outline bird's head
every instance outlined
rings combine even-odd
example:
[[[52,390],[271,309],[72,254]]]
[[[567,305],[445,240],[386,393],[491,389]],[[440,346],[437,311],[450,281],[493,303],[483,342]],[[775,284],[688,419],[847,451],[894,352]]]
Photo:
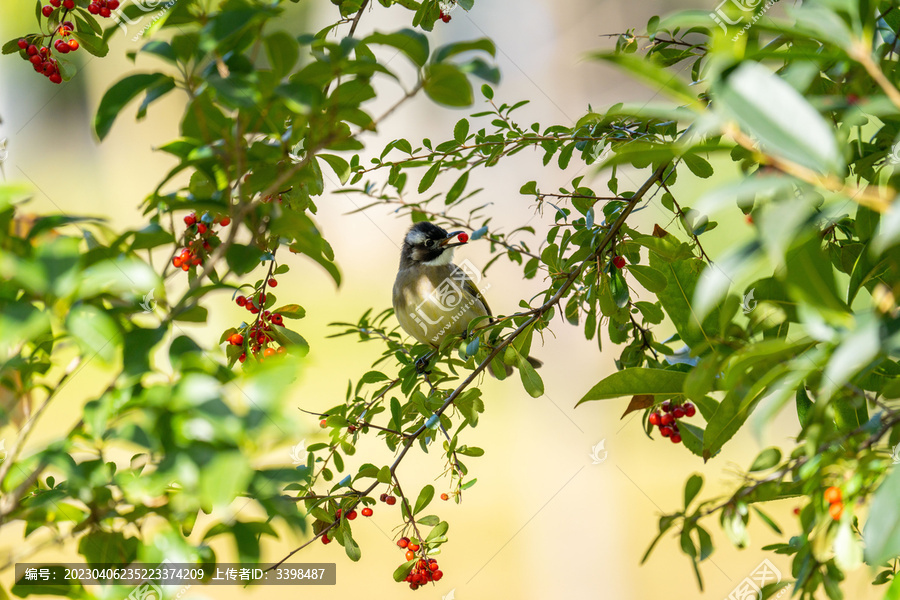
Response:
[[[453,257],[453,248],[467,243],[468,237],[463,231],[448,232],[442,228],[432,223],[423,221],[415,224],[406,234],[401,253],[401,266],[408,266],[418,264],[429,266],[437,266],[449,264]]]

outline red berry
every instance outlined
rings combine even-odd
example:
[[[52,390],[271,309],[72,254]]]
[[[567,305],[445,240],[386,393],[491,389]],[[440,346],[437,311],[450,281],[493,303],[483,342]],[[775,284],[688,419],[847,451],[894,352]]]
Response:
[[[111,15],[111,9],[107,7],[101,7],[99,11],[100,16],[107,18]]]
[[[672,410],[671,403],[668,399],[662,403],[661,407],[663,411],[664,412],[668,413]]]
[[[655,426],[659,426],[661,421],[661,415],[657,412],[653,412],[648,416],[648,421],[651,425]]]
[[[675,419],[671,413],[664,413],[660,419],[660,425],[667,426],[673,423]]]
[[[420,545],[416,543],[410,543],[409,545],[409,549],[415,552],[416,550],[417,552],[420,548]]]
[[[235,299],[237,305],[242,307],[246,305],[247,303],[247,299],[245,296],[241,295]]]
[[[119,0],[109,0],[107,3],[108,8],[111,10],[116,10],[120,5],[120,4]]]
[[[445,23],[449,23],[450,19],[451,21],[451,16],[449,15],[445,15],[440,19]]]
[[[435,581],[439,581],[443,576],[443,575],[442,571],[438,570],[433,572],[433,580]]]
[[[38,55],[34,55],[29,59],[31,63],[37,66],[42,64],[43,63],[43,59],[39,56]]]
[[[73,52],[79,48],[79,42],[75,39],[70,39],[68,43],[68,45]]]
[[[88,7],[89,14],[90,13],[95,15],[100,12],[99,6],[95,3],[91,3]]]
[[[361,512],[364,517],[371,517],[373,514],[373,509],[369,507],[364,507]]]
[[[843,512],[844,506],[842,502],[837,502],[829,506],[829,513],[831,517],[835,520],[839,520]]]
[[[469,238],[468,234],[464,233],[460,233],[457,237],[460,243],[467,243],[469,239]]]
[[[196,215],[193,213],[184,217],[184,221],[187,226],[191,226],[195,224],[197,220]]]
[[[49,76],[49,80],[53,83],[55,84],[59,84],[63,81],[59,73],[54,73]]]
[[[802,510],[798,507],[795,507],[793,510],[793,514],[795,515],[799,515],[801,511]]]
[[[617,256],[613,258],[613,263],[616,268],[621,269],[626,265],[626,261],[624,257],[620,256]]]
[[[445,501],[449,500],[449,495],[445,493],[442,493],[440,497],[442,501],[443,500]]]
[[[408,537],[404,537],[397,541],[397,545],[401,548],[405,548],[409,545],[409,541],[410,541]]]
[[[244,340],[243,336],[239,333],[234,333],[231,337],[230,335],[229,342],[233,345],[242,345]]]
[[[667,426],[664,426],[660,427],[660,435],[664,437],[670,437],[673,433],[671,428]]]
[[[322,535],[322,543],[327,545],[331,541],[328,537],[326,532],[325,534]]]
[[[202,234],[206,232],[208,228],[207,227],[204,223],[200,223],[199,225],[198,223],[198,232]]]
[[[21,49],[26,49],[29,45],[27,41],[23,38],[20,38],[17,43],[18,47]],[[36,48],[35,51],[36,53]]]
[[[687,417],[693,417],[696,413],[696,409],[694,405],[692,403],[688,402],[683,405],[684,410]]]
[[[825,489],[824,498],[828,503],[832,504],[837,503],[842,501],[842,493],[840,489],[834,486]]]
[[[63,7],[68,10],[72,10],[75,8],[75,4],[74,0],[64,0],[63,3]]]
[[[326,419],[322,419],[319,424],[322,429],[323,427],[323,429],[327,427],[327,421]]]
[[[42,8],[41,13],[42,13],[44,17],[48,17],[52,14],[54,10],[53,6],[47,5],[46,5]]]
[[[277,285],[277,280],[274,278],[270,278],[268,281],[268,285],[271,287],[276,287]]]
[[[229,225],[231,221],[229,217],[224,217],[220,220],[220,224],[223,226],[227,226]]]
[[[354,520],[358,515],[356,511],[352,510],[347,514],[346,518],[349,520]]]
[[[386,497],[385,502],[389,505],[393,505],[396,503],[396,499],[397,498],[392,495],[390,495]]]
[[[183,271],[187,271],[190,269],[190,265],[189,262],[184,262],[181,267]]]
[[[266,348],[263,353],[265,357],[270,357],[274,355],[276,351],[272,348]]]
[[[32,44],[27,46],[26,52],[29,56],[33,56],[37,54],[38,54],[38,49],[36,45]]]
[[[682,441],[682,437],[678,433],[674,433],[670,438],[673,443],[677,444],[681,442]]]
[[[415,583],[410,583],[410,589],[414,590],[418,589],[418,585]]]
[[[679,406],[674,408],[671,414],[673,415],[675,419],[679,419],[684,417],[686,415],[686,411],[681,407]]]
[[[335,517],[336,519],[340,519],[343,511],[339,508],[340,509],[337,509],[335,513]]]
[[[414,559],[415,558],[415,554],[412,550],[408,550],[405,554],[406,560],[409,561]]]
[[[271,322],[276,325],[282,325],[283,323],[283,318],[281,314],[275,313],[271,318]]]

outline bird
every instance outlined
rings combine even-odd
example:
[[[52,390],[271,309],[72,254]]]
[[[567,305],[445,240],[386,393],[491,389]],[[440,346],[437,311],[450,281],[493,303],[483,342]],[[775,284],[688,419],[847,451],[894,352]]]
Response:
[[[477,317],[492,316],[491,308],[471,277],[480,278],[480,273],[466,260],[462,268],[453,263],[454,248],[468,243],[468,235],[462,231],[449,232],[427,220],[413,225],[405,235],[402,247],[399,268],[393,287],[393,307],[401,328],[419,342],[436,350],[446,337],[465,333],[470,322]]]
[[[465,259],[459,266],[453,262],[454,249],[468,243],[468,235],[462,231],[448,231],[428,221],[422,221],[413,225],[405,235],[401,250],[399,269],[394,283],[392,296],[394,312],[403,330],[419,342],[432,348],[432,352],[417,361],[420,371],[447,337],[466,334],[471,321],[479,317],[488,317],[491,323],[493,314],[484,296],[476,284],[481,278],[481,272]],[[537,368],[542,362],[527,356],[528,363]],[[506,366],[507,375],[513,371]]]

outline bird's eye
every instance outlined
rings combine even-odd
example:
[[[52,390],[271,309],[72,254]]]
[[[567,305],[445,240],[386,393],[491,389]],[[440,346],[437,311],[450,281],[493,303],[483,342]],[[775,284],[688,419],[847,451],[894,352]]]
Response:
[[[435,240],[431,239],[427,239],[424,243],[426,247],[433,247],[435,244]]]

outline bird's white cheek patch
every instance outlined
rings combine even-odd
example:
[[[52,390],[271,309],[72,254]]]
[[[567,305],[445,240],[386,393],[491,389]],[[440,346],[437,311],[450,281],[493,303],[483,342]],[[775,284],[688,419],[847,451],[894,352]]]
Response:
[[[443,266],[447,265],[452,261],[453,257],[453,249],[447,249],[441,254],[436,258],[429,261],[424,262],[421,264],[428,266]]]
[[[413,246],[421,245],[425,242],[426,238],[425,234],[423,232],[416,230],[409,232],[406,238],[407,243]]]

